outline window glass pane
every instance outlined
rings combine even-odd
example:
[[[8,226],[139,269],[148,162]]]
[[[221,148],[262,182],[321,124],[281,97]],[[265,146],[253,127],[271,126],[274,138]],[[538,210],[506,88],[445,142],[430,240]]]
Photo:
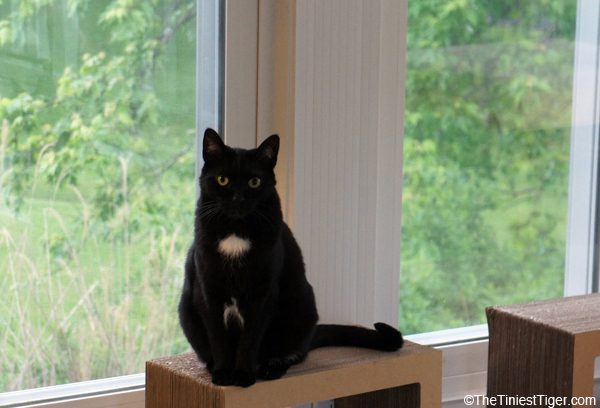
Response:
[[[190,216],[194,209],[195,61],[195,0],[168,1],[68,0],[22,1],[0,1],[0,294],[0,392],[141,372],[148,358],[187,350],[187,345],[178,327],[176,310],[184,254],[190,239]]]
[[[469,0],[426,0],[409,2],[408,47],[408,69],[405,122],[405,145],[400,326],[408,333],[420,332],[485,323],[484,308],[488,305],[562,296],[565,251],[576,0],[491,1]]]

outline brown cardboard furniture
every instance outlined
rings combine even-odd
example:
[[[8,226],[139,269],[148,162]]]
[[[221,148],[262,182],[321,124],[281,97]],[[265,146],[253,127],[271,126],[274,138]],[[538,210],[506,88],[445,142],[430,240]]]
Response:
[[[547,395],[554,397],[588,397],[593,396],[594,367],[595,357],[600,356],[600,293],[510,306],[495,306],[487,309],[489,332],[488,380],[487,391],[488,397],[501,395],[518,396]]]
[[[432,408],[441,407],[441,352],[432,348],[405,341],[405,346],[398,352],[389,353],[356,348],[330,347],[313,350],[303,363],[291,368],[287,375],[279,380],[259,382],[248,388],[214,386],[210,380],[210,376],[192,353],[185,354],[148,361],[146,365],[146,408],[280,408],[318,401],[335,399],[335,408],[375,407],[379,408],[398,407],[421,407]]]

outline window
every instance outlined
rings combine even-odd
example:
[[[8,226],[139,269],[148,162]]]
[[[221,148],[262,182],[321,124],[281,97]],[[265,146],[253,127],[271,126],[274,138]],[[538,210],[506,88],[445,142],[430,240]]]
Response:
[[[432,270],[431,259],[424,256],[422,251],[417,251],[424,231],[413,228],[417,241],[409,242],[407,217],[427,211],[439,218],[435,211],[445,207],[426,207],[433,205],[423,195],[417,197],[424,202],[421,209],[409,208],[408,202],[419,194],[410,184],[417,182],[411,177],[419,163],[428,165],[426,171],[417,171],[417,176],[430,175],[431,167],[446,166],[441,179],[431,178],[432,186],[440,186],[448,197],[447,187],[460,188],[460,180],[475,181],[480,184],[486,181],[473,164],[464,172],[463,162],[450,154],[464,158],[466,153],[446,145],[442,152],[425,139],[435,133],[428,130],[447,129],[436,125],[436,116],[446,112],[444,126],[455,125],[448,113],[461,112],[467,116],[458,124],[466,129],[478,128],[477,124],[490,128],[497,141],[502,136],[508,136],[518,143],[522,141],[518,136],[532,141],[532,146],[539,140],[552,140],[551,148],[563,147],[549,152],[556,153],[554,167],[549,168],[549,178],[528,180],[525,176],[535,175],[539,169],[518,169],[500,181],[510,187],[527,189],[527,181],[545,191],[537,203],[545,204],[539,210],[553,217],[563,211],[563,217],[550,232],[552,247],[563,253],[559,262],[556,255],[542,261],[548,262],[550,279],[540,286],[539,297],[560,296],[562,289],[562,264],[564,260],[564,248],[560,250],[560,242],[564,242],[566,227],[567,187],[581,186],[585,193],[571,194],[570,213],[582,213],[572,201],[573,196],[583,197],[591,211],[587,215],[594,214],[595,174],[593,165],[580,169],[588,178],[578,183],[572,183],[575,172],[570,172],[571,181],[567,181],[566,162],[590,165],[590,161],[568,159],[569,153],[588,152],[598,144],[595,136],[585,137],[585,143],[576,142],[582,138],[572,138],[573,146],[569,149],[571,98],[582,106],[592,106],[596,113],[595,92],[599,6],[586,2],[543,0],[532,2],[494,2],[458,1],[436,2],[432,1],[410,2],[409,46],[408,59],[409,74],[407,109],[403,105],[407,3],[376,0],[365,2],[349,2],[345,0],[288,2],[269,0],[259,0],[198,0],[198,49],[197,118],[199,130],[209,125],[225,129],[229,144],[250,147],[260,138],[272,133],[282,134],[282,153],[287,158],[279,162],[278,186],[283,188],[286,215],[293,225],[295,233],[301,243],[309,270],[309,277],[318,293],[322,320],[370,324],[376,319],[396,323],[400,314],[400,326],[405,332],[417,332],[464,325],[481,321],[482,316],[474,313],[451,312],[456,318],[447,324],[431,319],[432,312],[423,318],[417,314],[437,306],[442,312],[447,305],[438,305],[440,298],[433,298],[429,284],[433,282],[441,286],[446,276],[438,276],[439,281],[427,280]],[[485,386],[485,355],[487,346],[485,340],[464,344],[465,330],[447,330],[442,338],[439,332],[414,335],[411,339],[437,344],[444,343],[453,344],[444,348],[445,367],[444,376],[444,400],[460,400],[467,390],[473,393],[481,392]],[[182,180],[187,178],[186,190],[173,191],[176,208],[169,208],[183,213],[182,222],[189,223],[195,184],[192,180],[193,154],[185,154],[164,173],[181,167],[181,173],[173,173]],[[169,43],[172,51],[169,61],[156,65],[160,72],[170,72],[174,66],[183,67],[179,54],[189,52],[193,37],[191,20],[187,20]],[[501,113],[481,117],[481,110],[488,109],[490,105],[481,103],[479,98],[486,95],[483,89],[477,89],[472,96],[460,88],[470,77],[478,79],[482,85],[494,86],[493,92],[502,93],[510,109],[500,112],[498,104],[504,100],[492,100],[492,105]],[[497,50],[505,51],[500,61],[510,66],[505,69],[520,79],[528,69],[531,82],[517,83],[514,89],[503,90],[504,82],[485,71],[474,70],[485,62],[491,65],[490,71],[503,74],[502,67],[494,66]],[[412,256],[412,260],[403,259],[402,274],[398,273],[400,261],[400,221],[403,157],[401,133],[406,128],[405,152],[407,181],[404,190],[405,198],[403,256]],[[439,44],[426,36],[415,43],[416,24],[426,27],[443,18],[450,22],[444,30],[436,33]],[[113,189],[113,194],[132,207],[131,195],[123,196],[122,169],[137,162],[133,154],[128,161],[118,160],[119,167],[113,168],[114,179],[122,180]],[[98,7],[95,2],[64,0],[61,4],[64,10],[71,8],[71,19],[86,15]],[[12,51],[1,58],[11,58],[18,53],[16,49],[24,46],[24,42],[13,41],[10,25],[0,22],[0,37]],[[585,236],[587,263],[593,258],[593,234],[572,231],[573,222],[569,220],[569,240]],[[526,117],[536,119],[544,117],[543,107],[554,113],[552,120],[540,127],[539,121],[533,120],[521,126],[515,118],[519,112],[536,113]],[[595,90],[582,98],[577,86],[574,95],[570,95],[572,78],[581,75],[581,66],[585,66],[589,75],[581,77],[580,86]],[[165,160],[170,148],[185,149],[180,139],[170,139],[158,147],[159,160]],[[535,64],[550,57],[560,74],[546,87],[549,73]],[[491,302],[498,293],[505,295],[502,289],[503,280],[497,285],[484,285],[485,293],[474,293]],[[41,5],[39,10],[23,21],[31,26],[27,32],[46,25],[38,20],[49,7]],[[481,143],[487,135],[481,130],[469,135],[473,144],[466,147],[487,151],[491,148]],[[181,265],[170,265],[174,267],[163,276],[170,276],[174,296],[176,296],[181,275]],[[506,144],[504,154],[496,156],[504,159],[504,170],[511,168],[511,157],[506,152],[514,152],[519,157],[527,152],[515,150],[519,145]],[[488,238],[493,242],[502,238],[502,245],[508,245],[511,230],[498,221],[491,226],[502,226],[503,236],[497,237],[484,228]],[[483,211],[475,214],[481,222],[502,216],[501,208],[487,208]],[[169,86],[164,95],[157,93],[154,109],[166,117],[163,104],[170,100],[166,92],[178,88]],[[524,229],[534,230],[549,221],[545,215],[534,214],[531,218],[535,223],[525,225]],[[455,92],[440,95],[446,106],[436,99],[430,88],[442,84]],[[114,264],[126,261],[115,244],[114,251],[102,253]],[[7,148],[2,148],[0,181],[5,182],[9,162],[6,158]],[[173,240],[173,249],[182,250],[189,239],[183,226],[179,231],[181,241]],[[149,237],[129,233],[129,242],[121,236],[108,237],[136,245]],[[192,128],[193,124],[183,122],[194,116],[187,111],[174,125],[183,130]],[[193,97],[187,94],[191,104],[178,102],[185,97],[178,93],[176,112],[193,108]],[[62,53],[70,56],[77,68],[71,72],[77,80],[81,63],[76,52]],[[529,198],[520,204],[519,217],[530,212],[533,199]],[[91,299],[99,287],[95,287],[78,307],[73,314],[86,312],[86,299]],[[590,134],[594,134],[597,118],[590,113],[583,122],[589,123]],[[511,94],[522,91],[520,111],[512,104]],[[17,2],[4,2],[2,16],[9,16]],[[430,64],[438,64],[449,69],[441,79]],[[170,350],[157,352],[163,354],[188,348],[182,339]],[[68,189],[51,189],[51,196],[72,196]],[[12,276],[0,275],[0,284],[13,288]],[[521,251],[519,261],[528,266],[529,261],[538,262]],[[171,311],[169,312],[171,334],[179,333]],[[481,29],[481,21],[486,22],[490,13],[498,18],[495,24],[487,24]],[[112,12],[115,24],[120,24],[122,11],[117,8]],[[0,262],[5,262],[6,245],[2,239],[0,245]],[[564,288],[570,287],[568,281],[581,282],[575,275],[568,272]],[[465,204],[477,205],[490,197],[479,197],[470,190],[466,191],[479,201]],[[476,246],[483,251],[479,259],[486,256],[488,241],[483,241]],[[129,377],[116,379],[117,388],[127,387]],[[155,129],[164,125],[160,120],[154,128],[147,123],[149,135],[155,135]],[[570,249],[580,246],[570,245],[567,249],[571,259],[582,259]],[[183,48],[176,38],[185,33],[189,35]],[[127,280],[125,275],[116,275],[118,289]],[[456,25],[465,28],[456,38],[451,35]],[[9,94],[2,88],[2,100],[15,98],[17,94]],[[587,49],[583,52],[581,46],[581,32],[585,33]],[[471,268],[466,270],[466,277],[471,276],[478,285],[480,276],[473,276]],[[593,216],[577,222],[590,227]],[[139,400],[126,402],[127,406],[141,406],[141,396]],[[533,155],[542,168],[548,163],[539,156]],[[423,123],[430,125],[427,132],[416,132]],[[108,47],[113,53],[118,51],[118,43],[111,43]],[[6,317],[4,305],[0,303],[0,319]],[[400,290],[402,302],[398,301],[398,278],[402,279]],[[469,337],[482,338],[481,331],[475,330]],[[494,193],[509,206],[501,190]],[[4,203],[0,217],[6,217],[8,205]],[[0,231],[7,231],[4,222],[5,218],[0,218]],[[418,262],[425,262],[425,273],[416,267]],[[192,89],[189,78],[184,82],[186,92]],[[422,86],[423,92],[409,94],[416,89],[414,84]],[[96,29],[110,31],[105,21]],[[451,213],[445,218],[456,224],[456,218]],[[427,76],[432,81],[420,82],[419,75]],[[459,259],[449,259],[461,269],[462,264]],[[79,201],[87,204],[86,211],[91,211],[93,202]],[[578,36],[574,52],[573,40],[575,28]],[[69,38],[81,31],[75,25]],[[12,335],[2,333],[0,341],[5,341]],[[503,265],[488,262],[497,271]],[[172,10],[167,6],[164,10],[163,19]],[[24,204],[32,198],[22,193]],[[521,237],[523,242],[530,242],[525,232]],[[68,264],[69,258],[62,255],[62,264]],[[123,3],[104,1],[102,7],[110,3],[117,5]],[[514,80],[513,76],[505,76],[506,83]],[[144,8],[141,1],[129,3]],[[415,15],[423,16],[422,20],[414,22]],[[547,53],[539,51],[541,46],[547,46]],[[537,154],[543,156],[549,153],[541,149]],[[429,117],[419,117],[418,112],[425,112]],[[16,158],[22,160],[32,160],[24,155]],[[526,281],[531,287],[538,282],[530,280]],[[519,274],[514,270],[508,270],[513,277]],[[57,72],[57,78],[62,76],[62,66]],[[153,187],[153,179],[143,186]],[[421,281],[413,285],[411,281],[420,277]],[[426,102],[437,109],[429,111]],[[94,27],[81,21],[79,26]],[[542,7],[542,11],[535,15],[536,7]],[[128,185],[137,179],[128,177]],[[17,228],[18,233],[25,232],[26,228]],[[97,48],[90,55],[96,55],[101,48]],[[461,58],[470,62],[466,68]],[[494,171],[494,161],[487,161]],[[474,283],[465,278],[471,289]],[[458,221],[466,219],[464,211]],[[578,14],[577,26],[574,16],[576,10]],[[447,303],[454,302],[456,298],[448,298]],[[531,249],[535,252],[540,247],[534,245]],[[40,123],[32,123],[43,131]],[[158,208],[156,214],[161,214],[164,209]],[[71,282],[68,275],[65,279],[67,285]],[[14,40],[27,37],[15,35]],[[469,31],[477,26],[481,31]],[[96,41],[97,47],[101,47],[102,41]],[[498,129],[508,129],[506,135]],[[106,51],[103,61],[111,54]],[[65,253],[64,245],[57,248]],[[466,250],[472,250],[473,246],[466,245]],[[440,24],[440,31],[445,25],[443,20]],[[68,251],[72,242],[66,241]],[[124,213],[113,210],[116,216]],[[191,203],[184,209],[182,203]],[[83,176],[91,175],[87,169]],[[1,190],[6,194],[5,183]],[[573,52],[578,56],[573,62]],[[418,161],[407,162],[412,157]],[[474,163],[484,167],[486,163]],[[488,187],[481,192],[489,193]],[[152,311],[163,312],[155,307]],[[150,285],[149,290],[158,288]],[[514,265],[519,264],[511,258]],[[5,75],[0,69],[0,76]]]
[[[0,6],[0,193],[0,292],[4,294],[0,307],[0,391],[10,391],[143,372],[146,359],[187,350],[187,344],[179,329],[175,311],[182,277],[182,261],[190,239],[190,217],[194,207],[195,79],[196,1],[80,1],[58,0],[41,2],[4,1]]]
[[[409,334],[485,323],[485,306],[563,296],[564,280],[572,111],[577,0],[526,1],[427,1],[409,2],[407,89],[406,93],[403,204],[403,219],[400,324]]]

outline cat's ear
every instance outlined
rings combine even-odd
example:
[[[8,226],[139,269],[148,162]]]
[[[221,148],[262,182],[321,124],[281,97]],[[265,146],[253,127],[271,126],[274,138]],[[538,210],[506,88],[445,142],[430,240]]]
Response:
[[[257,150],[258,157],[259,161],[263,162],[274,168],[277,161],[277,156],[279,148],[279,136],[275,134],[270,136],[261,143]]]
[[[222,140],[216,131],[210,128],[207,128],[204,133],[203,146],[203,158],[205,162],[209,162],[212,160],[217,159],[222,157],[225,151],[226,147]]]

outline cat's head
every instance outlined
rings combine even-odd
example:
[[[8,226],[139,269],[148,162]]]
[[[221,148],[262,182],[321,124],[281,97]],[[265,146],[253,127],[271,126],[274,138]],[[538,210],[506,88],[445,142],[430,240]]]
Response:
[[[269,199],[275,192],[276,181],[274,172],[279,146],[279,138],[276,134],[269,137],[257,148],[250,150],[234,148],[225,145],[220,137],[214,130],[209,128],[204,132],[203,147],[203,154],[204,164],[200,178],[201,192],[216,208],[221,214],[233,219],[240,219],[255,211],[262,201]]]

